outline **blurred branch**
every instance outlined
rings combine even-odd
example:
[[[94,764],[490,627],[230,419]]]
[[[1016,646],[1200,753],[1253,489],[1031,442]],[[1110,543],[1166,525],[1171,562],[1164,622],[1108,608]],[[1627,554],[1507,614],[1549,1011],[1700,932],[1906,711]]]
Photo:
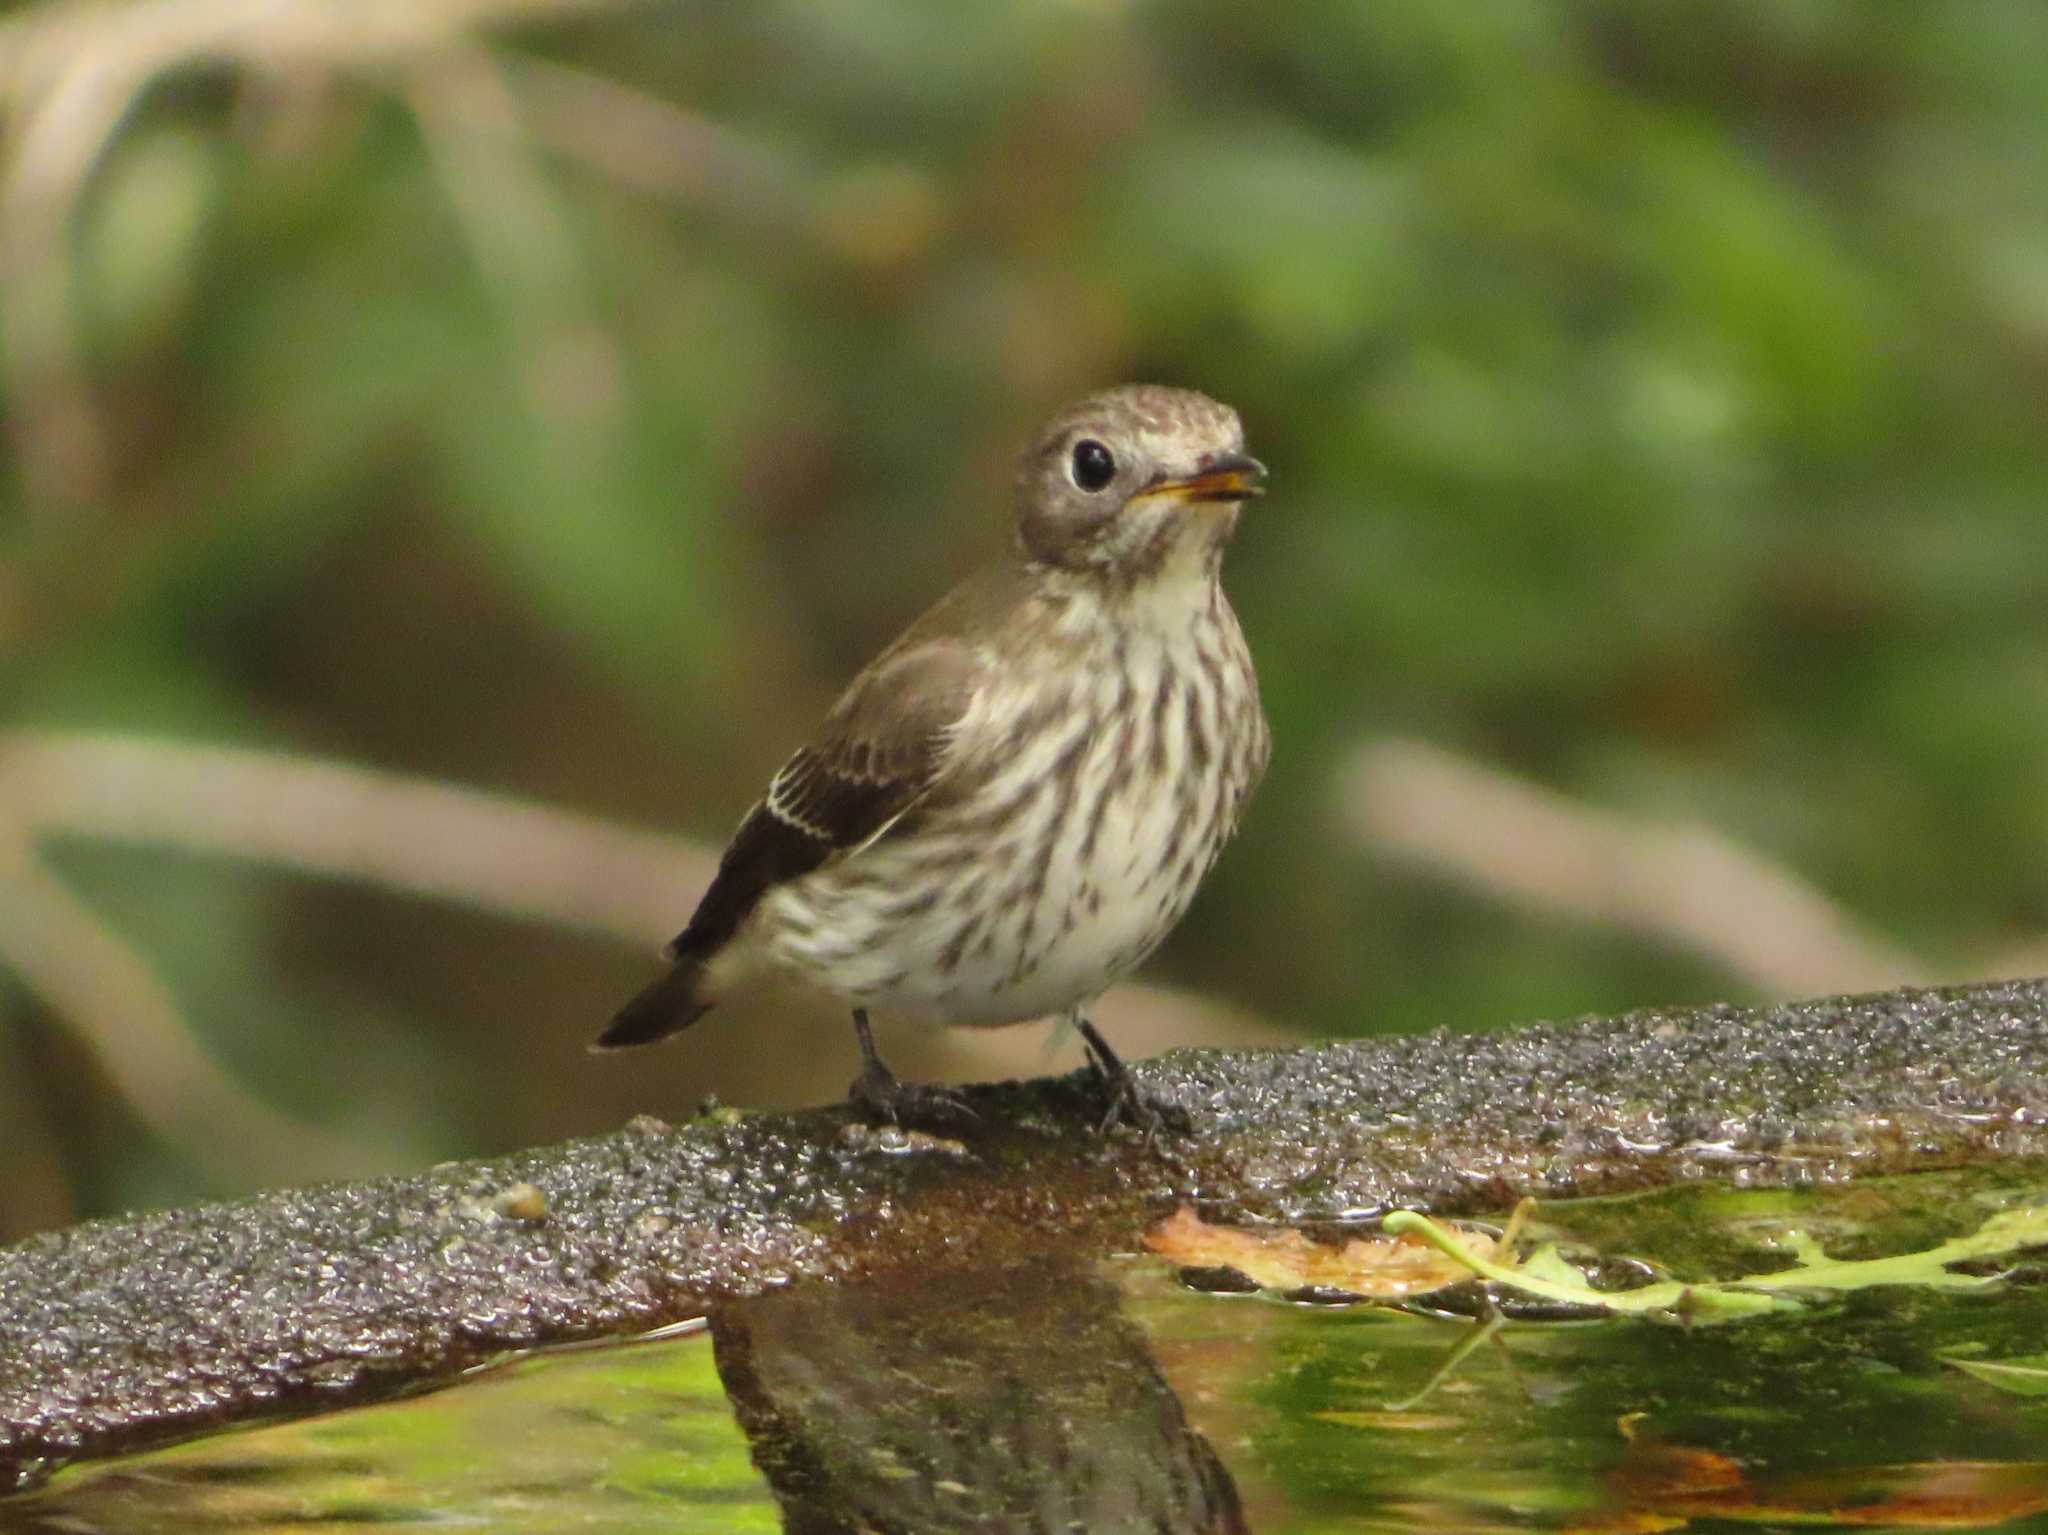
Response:
[[[511,797],[357,767],[263,751],[113,735],[25,732],[0,735],[0,955],[90,1043],[124,1093],[159,1132],[202,1160],[227,1154],[246,1167],[256,1146],[286,1169],[305,1170],[321,1150],[268,1109],[239,1095],[197,1049],[171,995],[141,957],[101,923],[34,858],[36,842],[66,836],[179,849],[199,856],[234,858],[490,910],[502,915],[607,935],[651,950],[671,935],[715,871],[716,855],[694,843]],[[1138,1017],[1165,1043],[1244,1041],[1257,1034],[1197,998],[1152,988],[1131,988],[1112,1010]]]
[[[173,847],[202,855],[235,857],[489,907],[519,916],[592,928],[653,947],[709,876],[713,860],[685,844],[509,799],[278,755],[111,736],[0,735],[0,959],[79,1034],[138,1117],[206,1170],[238,1183],[254,1164],[294,1177],[339,1176],[355,1163],[339,1143],[288,1119],[235,1085],[195,1041],[173,995],[143,957],[85,906],[36,858],[37,841],[63,835]]]
[[[730,212],[787,220],[802,219],[806,207],[795,168],[783,157],[693,111],[608,78],[551,61],[507,55],[497,63],[515,93],[524,121],[535,140],[556,154],[575,160],[635,191],[679,201],[716,203]]]
[[[0,181],[0,293],[6,294],[6,346],[0,354],[8,373],[5,420],[31,513],[90,503],[104,487],[105,435],[71,331],[71,263],[66,245],[89,174],[145,81],[120,51],[41,60],[28,44],[42,40],[22,31],[39,13],[31,13],[0,29],[0,82],[5,84],[14,154]],[[44,63],[50,78],[35,83],[32,64]]]
[[[1181,1048],[1290,1048],[1302,1043],[1302,1031],[1282,1027],[1219,999],[1164,985],[1124,985],[1116,987],[1091,1008],[1091,1020],[1114,1040],[1119,1051],[1134,1060]],[[1015,1028],[960,1028],[947,1030],[929,1045],[939,1062],[934,1074],[944,1078],[980,1080],[1038,1075],[1079,1067],[1087,1061],[1077,1032],[1063,1024],[1047,1030]]]
[[[481,47],[452,47],[417,60],[406,72],[401,92],[479,269],[498,298],[517,360],[521,391],[528,414],[560,442],[597,456],[615,450],[608,435],[593,436],[593,427],[614,426],[622,365],[617,338],[607,332],[595,315],[571,235],[572,222],[540,162],[498,58]]]
[[[0,1122],[8,1132],[0,1140],[0,1231],[33,1231],[53,1229],[79,1218],[57,1144],[54,1121],[57,1104],[32,1089],[34,1068],[40,1063],[29,1058],[30,1033],[16,1024],[26,1009],[26,995],[0,1007]]]
[[[73,331],[70,241],[86,187],[129,114],[153,84],[180,69],[216,65],[277,77],[312,74],[318,87],[337,74],[375,72],[455,48],[474,30],[618,7],[620,0],[363,0],[341,7],[318,0],[130,0],[122,4],[49,3],[0,21],[0,113],[13,154],[0,169],[0,292],[5,294],[7,430],[33,512],[89,506],[105,489],[109,470],[105,432]]]
[[[716,870],[717,854],[694,842],[491,792],[282,753],[109,734],[0,731],[0,812],[38,838],[65,835],[178,849],[201,856],[234,858],[490,910],[501,915],[599,934],[652,950],[671,937]],[[1242,1015],[1165,988],[1129,987],[1122,1009],[1168,1042],[1241,1040],[1249,1026]]]
[[[54,0],[0,19],[0,100],[32,100],[82,64],[96,64],[145,82],[173,68],[194,63],[216,63],[273,71],[297,68],[352,69],[405,58],[481,30],[625,8],[625,0],[356,0],[342,7],[319,0],[126,0],[121,5]]]
[[[598,932],[653,947],[671,935],[677,919],[709,880],[716,860],[689,842],[505,796],[279,753],[113,735],[26,732],[0,735],[0,806],[34,836],[67,835],[176,848],[205,856],[237,858],[495,910],[506,915]]]
[[[492,55],[477,47],[450,47],[417,60],[406,70],[402,93],[480,266],[495,285],[519,295],[523,309],[571,284],[577,265],[561,212],[532,156],[507,84]]]
[[[148,965],[39,864],[18,828],[0,828],[0,956],[32,990],[78,1029],[121,1095],[148,1126],[211,1173],[235,1182],[253,1165],[294,1170],[298,1177],[338,1177],[354,1165],[340,1143],[287,1118],[236,1086],[194,1041],[172,996]]]
[[[1788,871],[1703,825],[1658,825],[1598,811],[1420,742],[1385,739],[1359,748],[1342,780],[1342,815],[1359,842],[1548,915],[1563,914],[1644,934],[1700,954],[1772,995],[1910,984],[1924,973],[1916,958],[1861,929],[1847,913]]]

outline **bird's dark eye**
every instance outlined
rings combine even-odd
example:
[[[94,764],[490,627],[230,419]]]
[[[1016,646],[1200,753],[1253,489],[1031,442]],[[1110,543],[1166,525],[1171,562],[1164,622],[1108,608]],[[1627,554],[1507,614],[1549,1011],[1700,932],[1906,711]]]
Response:
[[[1116,463],[1109,449],[1102,443],[1094,439],[1083,439],[1072,449],[1071,472],[1074,483],[1083,490],[1091,493],[1100,491],[1110,483],[1116,472]]]

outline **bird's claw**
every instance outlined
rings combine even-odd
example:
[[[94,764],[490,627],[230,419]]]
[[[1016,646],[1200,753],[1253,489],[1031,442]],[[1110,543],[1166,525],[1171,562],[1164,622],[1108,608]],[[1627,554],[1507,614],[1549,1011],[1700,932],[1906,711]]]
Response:
[[[940,1085],[903,1081],[878,1060],[870,1060],[850,1086],[849,1097],[854,1106],[871,1120],[896,1125],[940,1124],[978,1121],[979,1116],[958,1092]]]
[[[1184,1136],[1192,1133],[1194,1126],[1191,1116],[1179,1106],[1147,1094],[1138,1083],[1134,1075],[1085,1016],[1076,1013],[1072,1020],[1083,1041],[1088,1062],[1108,1102],[1097,1132],[1105,1135],[1121,1121],[1138,1130],[1149,1148],[1163,1133]]]
[[[1112,1077],[1097,1075],[1108,1102],[1097,1133],[1107,1134],[1120,1123],[1127,1124],[1140,1133],[1148,1147],[1162,1136],[1187,1136],[1195,1129],[1192,1117],[1178,1105],[1146,1093],[1133,1075],[1126,1070]]]

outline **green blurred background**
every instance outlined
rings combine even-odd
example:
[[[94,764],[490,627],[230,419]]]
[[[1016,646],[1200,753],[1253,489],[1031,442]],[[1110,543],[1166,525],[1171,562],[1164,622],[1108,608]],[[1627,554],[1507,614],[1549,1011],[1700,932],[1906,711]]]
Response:
[[[2048,11],[2032,4],[1021,2],[413,0],[358,4],[18,4],[0,18],[0,1238],[98,1212],[602,1131],[632,1112],[832,1097],[854,1072],[852,1037],[833,1008],[786,997],[722,1011],[664,1050],[592,1059],[582,1046],[688,912],[703,865],[682,843],[608,840],[607,821],[714,847],[861,660],[1002,539],[1011,455],[1066,397],[1127,378],[1194,385],[1237,406],[1274,482],[1233,548],[1228,580],[1259,662],[1277,745],[1271,778],[1192,916],[1108,1023],[1129,1044],[1355,1034],[2041,968],[2048,922],[2048,518]],[[885,1038],[899,1067],[966,1076],[1067,1064],[1032,1029],[990,1039]]]

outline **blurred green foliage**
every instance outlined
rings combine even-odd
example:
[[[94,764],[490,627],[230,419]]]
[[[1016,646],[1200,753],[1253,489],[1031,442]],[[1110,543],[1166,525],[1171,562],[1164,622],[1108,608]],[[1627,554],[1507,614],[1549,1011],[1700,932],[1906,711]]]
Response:
[[[1313,1034],[1405,1029],[1737,994],[1746,982],[1639,940],[1511,910],[1360,850],[1337,830],[1336,781],[1349,748],[1380,733],[1413,734],[1614,810],[1703,821],[1790,867],[1945,975],[1994,965],[2047,931],[2048,443],[2048,14],[2037,7],[1692,3],[920,3],[880,0],[609,6],[564,1],[415,42],[166,56],[136,87],[65,202],[32,173],[53,129],[25,66],[0,82],[0,707],[5,720],[278,745],[521,793],[717,841],[858,662],[1003,537],[1010,455],[1039,418],[1070,395],[1130,377],[1195,385],[1237,405],[1275,481],[1234,548],[1229,579],[1264,677],[1277,760],[1243,837],[1154,971]],[[677,1108],[782,1037],[725,1016],[631,1072],[585,1064],[581,1043],[648,963],[591,941],[188,858],[67,845],[57,869],[167,979],[208,1048],[266,1098],[357,1137],[367,1166],[595,1128],[631,1108]],[[195,1190],[196,1173],[140,1131],[60,1017],[19,987],[0,994],[0,1112],[18,1123],[0,1229]],[[44,2],[0,17],[0,62],[109,49],[124,14]]]

